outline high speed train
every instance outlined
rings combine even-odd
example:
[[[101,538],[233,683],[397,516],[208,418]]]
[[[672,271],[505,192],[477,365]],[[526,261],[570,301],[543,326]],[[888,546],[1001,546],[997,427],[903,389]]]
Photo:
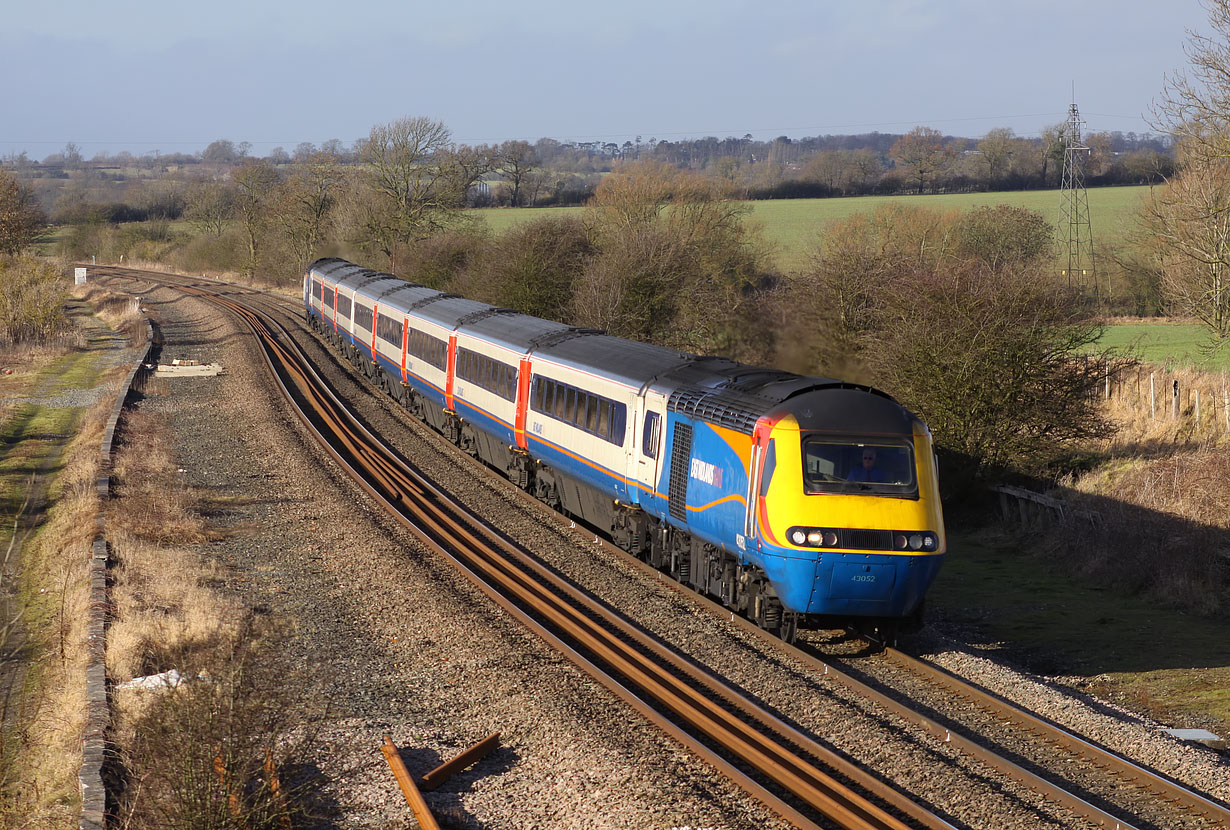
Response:
[[[931,434],[923,422],[889,396],[866,386],[745,365],[722,358],[693,355],[525,315],[401,280],[334,257],[311,263],[303,278],[303,301],[308,322],[357,368],[418,418],[540,500],[606,533],[616,544],[790,641],[801,627],[857,627],[890,635],[903,623],[918,623],[925,594],[945,557],[946,543]]]

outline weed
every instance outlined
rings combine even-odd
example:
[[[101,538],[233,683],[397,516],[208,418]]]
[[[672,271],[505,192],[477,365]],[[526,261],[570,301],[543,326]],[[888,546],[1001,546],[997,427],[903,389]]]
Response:
[[[323,695],[313,691],[315,685],[285,659],[281,635],[271,623],[248,616],[227,629],[159,651],[156,664],[178,670],[184,681],[171,688],[128,692],[122,758],[128,785],[119,811],[124,827],[232,830],[238,828],[284,830],[301,810],[308,779],[295,775],[296,764],[307,757],[315,736],[308,725],[323,717]]]

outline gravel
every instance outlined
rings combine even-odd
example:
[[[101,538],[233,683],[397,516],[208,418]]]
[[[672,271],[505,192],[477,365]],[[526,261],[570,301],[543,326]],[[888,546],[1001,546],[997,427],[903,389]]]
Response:
[[[201,549],[201,555],[227,564],[229,588],[295,623],[293,648],[303,664],[319,668],[333,705],[317,763],[326,779],[323,828],[403,827],[409,814],[378,748],[383,734],[391,734],[416,777],[495,730],[503,734],[499,751],[426,797],[436,814],[453,826],[572,828],[750,828],[786,826],[756,802],[664,737],[507,618],[464,579],[376,509],[305,434],[270,381],[247,331],[199,301],[162,289],[141,292],[166,341],[162,356],[224,363],[229,373],[216,378],[167,379],[138,405],[165,417],[179,443],[179,461],[192,485],[214,488],[234,505],[220,520],[243,531]],[[795,725],[903,787],[962,827],[1081,827],[1068,814],[989,774],[945,745],[892,718],[682,597],[664,582],[610,557],[603,546],[485,472],[371,390],[357,384],[305,334],[298,337],[342,395],[355,402],[366,421],[437,482],[547,562],[769,706]],[[1020,674],[934,634],[923,643],[947,669],[1220,798],[1230,798],[1224,758],[1167,738],[1157,726],[1082,696],[1054,681]]]

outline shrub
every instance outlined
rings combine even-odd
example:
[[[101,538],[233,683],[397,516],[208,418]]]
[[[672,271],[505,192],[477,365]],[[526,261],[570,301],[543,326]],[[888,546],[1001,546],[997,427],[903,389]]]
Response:
[[[64,312],[64,304],[70,287],[68,281],[48,262],[29,256],[16,257],[0,257],[0,337],[6,345],[21,342],[46,342],[70,326]]]
[[[302,670],[289,665],[279,633],[249,617],[232,630],[155,657],[155,668],[176,669],[185,680],[173,688],[138,693],[151,697],[126,729],[132,734],[122,758],[128,781],[120,811],[128,826],[201,830],[263,829],[280,830],[303,812],[306,782],[295,778],[296,765],[305,762],[314,737],[308,725],[323,719],[322,697]]]

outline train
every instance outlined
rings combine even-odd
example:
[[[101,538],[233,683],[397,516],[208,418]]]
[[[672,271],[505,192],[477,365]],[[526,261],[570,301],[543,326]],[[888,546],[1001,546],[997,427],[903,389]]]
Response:
[[[790,642],[801,628],[852,628],[889,638],[921,624],[925,596],[947,553],[932,434],[923,421],[886,393],[865,385],[742,364],[720,357],[695,355],[539,318],[420,285],[334,257],[309,264],[302,279],[306,321],[362,374],[441,435],[546,504],[599,530],[618,546]]]

